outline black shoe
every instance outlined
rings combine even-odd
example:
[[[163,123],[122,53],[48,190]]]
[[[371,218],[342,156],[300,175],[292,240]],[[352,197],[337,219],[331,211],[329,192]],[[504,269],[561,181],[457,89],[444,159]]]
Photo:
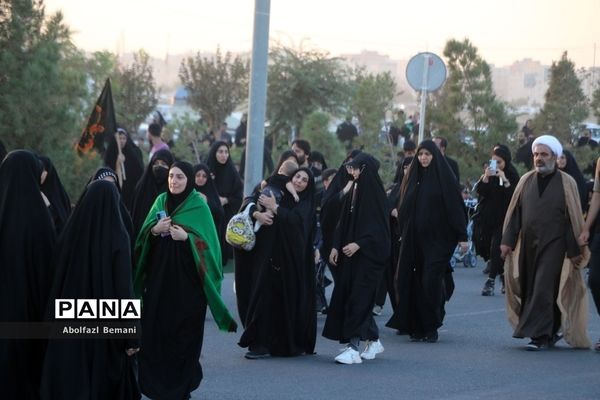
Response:
[[[421,342],[425,340],[425,335],[421,334],[411,334],[409,337],[410,341],[413,342]]]
[[[436,343],[438,340],[438,334],[437,330],[433,330],[435,331],[428,332],[424,340],[429,343]]]
[[[549,344],[547,340],[539,339],[532,339],[526,347],[527,352],[528,351],[541,351],[546,350],[549,348]]]
[[[493,296],[494,294],[494,290],[495,280],[491,278],[490,278],[485,282],[481,295],[484,296]]]
[[[257,348],[259,349],[249,351],[243,356],[247,359],[255,360],[258,359],[262,359],[270,357],[270,354],[266,348]]]

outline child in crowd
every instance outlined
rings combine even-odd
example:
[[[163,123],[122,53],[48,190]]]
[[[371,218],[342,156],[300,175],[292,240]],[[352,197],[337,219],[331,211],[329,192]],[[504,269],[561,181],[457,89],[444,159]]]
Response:
[[[296,202],[299,202],[299,197],[291,181],[291,178],[299,167],[297,163],[291,160],[283,162],[277,173],[266,179],[261,182],[261,195],[274,196],[277,203],[279,203],[284,194],[284,190],[287,190],[293,197]],[[256,232],[260,229],[261,225],[260,221],[255,221],[254,230]],[[261,212],[263,211],[263,207],[257,203],[257,210]]]

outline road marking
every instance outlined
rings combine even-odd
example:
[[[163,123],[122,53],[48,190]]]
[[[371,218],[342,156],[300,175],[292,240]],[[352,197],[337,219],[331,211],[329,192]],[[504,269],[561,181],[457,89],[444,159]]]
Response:
[[[499,308],[497,309],[488,310],[482,311],[471,312],[465,313],[452,314],[448,314],[447,313],[446,318],[453,317],[466,317],[480,315],[496,313],[501,312],[505,312],[505,308]]]

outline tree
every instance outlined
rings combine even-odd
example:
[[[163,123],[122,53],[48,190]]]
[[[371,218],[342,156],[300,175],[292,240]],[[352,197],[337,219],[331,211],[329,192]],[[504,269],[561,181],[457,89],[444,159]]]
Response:
[[[269,77],[268,83],[267,117],[272,123],[272,132],[277,143],[278,135],[282,132],[289,134],[294,132],[298,137],[305,118],[314,111],[320,111],[338,114],[348,100],[347,72],[340,59],[330,57],[327,53],[315,50],[294,49],[282,46],[276,46],[270,53]]]
[[[183,60],[179,72],[180,80],[189,92],[189,102],[201,115],[203,120],[213,132],[216,132],[219,126],[225,119],[230,114],[248,98],[249,63],[238,56],[234,57],[228,51],[224,57],[218,47],[215,56],[211,58],[203,57],[199,53],[194,57],[188,57]]]
[[[64,24],[61,12],[49,16],[45,15],[43,1],[25,1],[13,0],[0,2],[0,81],[0,134],[8,149],[23,148],[46,154],[53,160],[71,197],[78,195],[91,170],[97,163],[95,157],[77,160],[73,146],[81,132],[84,99],[86,94],[86,77],[81,67],[83,60],[82,53],[71,44],[69,28]]]
[[[122,67],[117,70],[115,102],[115,107],[119,124],[124,126],[130,132],[136,132],[137,128],[155,108],[158,102],[158,92],[154,80],[152,67],[149,63],[149,55],[143,50],[139,50],[134,56],[134,60],[131,65]]]
[[[581,82],[577,76],[573,62],[568,59],[566,50],[558,62],[553,62],[550,71],[550,80],[548,89],[545,95],[545,104],[536,117],[533,122],[536,131],[550,133],[556,136],[564,143],[570,143],[572,140],[572,133],[578,124],[582,122],[588,114],[588,108],[586,98],[581,87]]]
[[[590,104],[590,107],[593,114],[600,123],[600,85],[598,85],[598,86],[594,91],[592,96],[592,100]]]
[[[85,70],[90,81],[89,88],[90,99],[100,94],[107,78],[111,78],[113,90],[117,88],[118,84],[116,77],[117,77],[119,64],[118,56],[114,53],[107,51],[95,51],[85,61]]]
[[[467,39],[460,41],[452,39],[447,42],[443,53],[447,60],[448,70],[448,78],[442,90],[431,96],[427,113],[430,131],[436,135],[444,136],[450,144],[449,148],[460,149],[459,163],[466,176],[478,176],[481,172],[481,166],[488,157],[489,152],[495,143],[507,143],[510,135],[516,131],[517,125],[514,117],[508,113],[506,104],[497,99],[493,89],[490,65],[478,54],[477,48]]]
[[[345,158],[345,149],[342,143],[336,138],[334,133],[329,132],[328,129],[330,118],[327,114],[316,111],[306,117],[301,128],[303,134],[303,138],[309,141],[313,149],[320,151],[324,155],[328,165],[331,167],[338,167]]]
[[[358,69],[353,72],[353,78],[350,84],[351,100],[350,109],[359,121],[361,134],[353,142],[354,148],[360,148],[376,157],[381,163],[379,173],[384,182],[391,182],[395,173],[396,150],[386,137],[385,141],[381,139],[382,124],[386,116],[386,112],[391,111],[393,107],[393,100],[397,92],[396,83],[389,72],[375,74],[367,72],[363,69]]]
[[[376,74],[368,73],[363,69],[359,69],[355,71],[355,76],[351,85],[351,110],[358,119],[360,124],[362,134],[379,135],[387,111],[391,110],[393,106],[393,100],[396,94],[396,83],[389,72],[380,73]]]

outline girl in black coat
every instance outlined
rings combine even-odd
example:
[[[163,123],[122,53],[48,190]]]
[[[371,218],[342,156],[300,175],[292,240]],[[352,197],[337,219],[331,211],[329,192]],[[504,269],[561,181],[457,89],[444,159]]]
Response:
[[[480,228],[476,230],[481,239],[483,250],[480,255],[486,260],[490,259],[490,270],[488,278],[482,291],[482,296],[490,296],[494,294],[494,286],[496,277],[501,274],[502,293],[504,293],[503,269],[504,261],[500,256],[500,247],[504,218],[515,188],[519,180],[519,176],[511,161],[510,151],[506,145],[497,145],[494,149],[491,156],[496,162],[497,166],[495,170],[487,168],[477,184],[476,188],[479,199],[477,222]]]

